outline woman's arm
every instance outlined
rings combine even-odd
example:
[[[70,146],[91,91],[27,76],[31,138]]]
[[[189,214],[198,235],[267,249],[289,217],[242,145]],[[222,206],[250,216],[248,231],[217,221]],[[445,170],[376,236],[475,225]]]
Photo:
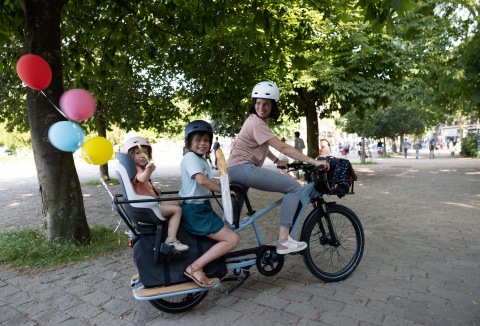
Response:
[[[212,179],[208,179],[203,173],[198,173],[194,175],[195,179],[199,185],[200,185],[212,191],[219,192],[221,192],[221,186],[216,182]]]
[[[317,161],[314,159],[302,154],[293,147],[283,142],[279,138],[275,137],[268,141],[269,146],[271,146],[281,153],[295,160],[297,160],[311,164],[317,166],[327,164],[323,161]],[[276,158],[274,154],[270,152],[266,156],[274,161]],[[328,168],[328,162],[327,165]]]

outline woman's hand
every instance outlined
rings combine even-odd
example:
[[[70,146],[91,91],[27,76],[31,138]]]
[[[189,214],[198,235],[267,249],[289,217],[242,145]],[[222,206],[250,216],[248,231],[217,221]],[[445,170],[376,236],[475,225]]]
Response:
[[[288,161],[284,160],[278,160],[276,164],[278,165],[276,166],[282,166],[286,168],[287,168]]]
[[[317,167],[318,167],[322,165],[324,166],[323,168],[319,168],[319,170],[323,170],[328,171],[330,167],[329,163],[325,160],[319,160],[321,161],[315,160],[312,161],[314,162],[310,164],[312,164]]]

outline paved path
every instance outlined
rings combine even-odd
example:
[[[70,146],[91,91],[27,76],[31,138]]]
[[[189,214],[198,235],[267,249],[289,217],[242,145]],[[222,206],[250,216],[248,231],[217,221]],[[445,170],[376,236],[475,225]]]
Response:
[[[443,154],[433,160],[428,160],[425,152],[420,159],[408,158],[377,159],[377,165],[355,166],[360,179],[355,185],[356,194],[342,199],[330,198],[354,210],[362,221],[366,236],[365,252],[360,266],[346,281],[326,284],[315,279],[306,269],[301,258],[297,256],[288,257],[281,273],[269,278],[254,272],[244,286],[229,296],[223,294],[229,287],[223,284],[216,290],[210,291],[206,299],[191,311],[176,315],[159,312],[147,302],[135,301],[129,288],[129,279],[136,271],[132,263],[132,251],[128,249],[103,257],[35,275],[25,275],[6,268],[0,268],[0,325],[277,325],[480,325],[480,160],[453,158]],[[0,226],[41,224],[41,216],[31,212],[38,208],[34,169],[16,164],[24,177],[11,178],[15,173],[0,171],[0,204],[2,208]],[[117,217],[110,211],[105,189],[85,185],[83,189],[89,221],[95,220],[114,225]],[[275,239],[278,211],[260,221],[268,242]],[[177,171],[166,164],[162,170],[163,179],[157,181],[165,187],[178,187]],[[79,174],[82,181],[93,178],[97,170],[79,164]],[[265,194],[251,190],[254,208],[259,209]],[[248,246],[253,240],[248,230],[241,231],[241,246]],[[23,206],[30,207],[29,214],[19,215]],[[14,188],[19,182],[22,190]]]

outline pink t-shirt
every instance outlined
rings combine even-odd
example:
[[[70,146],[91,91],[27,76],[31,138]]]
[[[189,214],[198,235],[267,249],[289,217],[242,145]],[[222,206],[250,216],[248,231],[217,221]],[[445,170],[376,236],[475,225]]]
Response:
[[[250,162],[255,164],[256,166],[261,167],[268,153],[269,148],[268,141],[276,136],[271,131],[267,123],[255,114],[251,114],[245,122],[233,145],[227,164],[228,167]]]

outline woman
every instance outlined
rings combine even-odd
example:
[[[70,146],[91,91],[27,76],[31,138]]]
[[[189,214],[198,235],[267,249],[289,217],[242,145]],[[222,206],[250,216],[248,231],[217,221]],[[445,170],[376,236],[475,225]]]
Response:
[[[295,160],[299,160],[317,166],[325,163],[313,159],[300,153],[293,147],[283,142],[273,134],[268,125],[270,119],[278,119],[280,112],[277,104],[279,100],[279,89],[274,83],[265,81],[256,84],[252,92],[252,100],[248,116],[234,143],[227,163],[230,180],[258,190],[284,193],[280,215],[280,226],[277,244],[277,253],[284,254],[302,251],[307,247],[307,243],[294,241],[288,234],[299,202],[301,187],[297,181],[287,176],[261,167],[267,157],[279,166],[286,166],[287,162],[279,159],[269,149],[270,145],[281,153]]]
[[[330,144],[327,139],[321,139],[320,142],[320,146],[319,154],[317,157],[318,160],[320,157],[324,157],[331,156],[331,149]]]

